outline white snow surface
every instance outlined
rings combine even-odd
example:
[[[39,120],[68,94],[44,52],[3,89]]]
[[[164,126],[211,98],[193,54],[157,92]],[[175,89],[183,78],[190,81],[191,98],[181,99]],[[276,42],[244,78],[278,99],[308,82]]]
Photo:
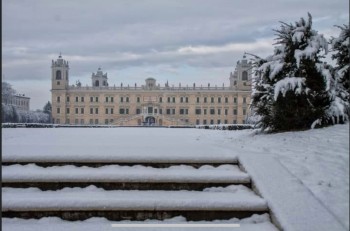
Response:
[[[111,224],[240,224],[240,227],[236,230],[245,231],[278,231],[273,224],[271,224],[268,214],[256,215],[256,214],[248,218],[240,219],[235,218],[227,220],[217,220],[209,222],[207,221],[198,221],[194,222],[188,221],[183,217],[179,216],[171,219],[167,219],[163,221],[153,220],[147,220],[142,222],[132,221],[113,222],[103,218],[91,218],[84,221],[77,221],[71,222],[62,220],[59,218],[43,218],[38,220],[34,219],[27,219],[29,220],[14,218],[3,218],[3,223],[2,227],[5,231],[9,230],[14,231],[14,230],[29,231],[36,231],[41,230],[43,226],[48,231],[56,231],[79,230],[89,231],[104,230],[132,231],[141,230],[153,231],[166,230],[162,228],[113,228]],[[198,231],[198,228],[168,228],[172,231]],[[227,228],[205,228],[206,231],[216,231],[227,230]]]
[[[275,158],[311,192],[324,206],[331,213],[349,230],[349,124],[300,132],[290,132],[266,135],[258,134],[254,130],[227,131],[196,129],[136,128],[59,128],[55,129],[27,128],[2,128],[2,160],[15,160],[20,158],[33,159],[42,158],[60,160],[77,158],[84,159],[97,159],[101,157],[107,159],[126,159],[130,157],[136,160],[160,160],[166,162],[189,160],[195,162],[212,159],[218,162],[223,161],[227,163],[237,159],[237,156],[256,155],[263,157],[267,155]],[[283,182],[283,177],[276,174],[274,181]],[[309,216],[302,208],[303,204],[299,204],[301,208],[299,212]],[[269,171],[269,165],[265,169]],[[281,182],[280,187],[284,187]]]
[[[208,165],[204,165],[197,169],[191,166],[185,165],[181,165],[171,166],[167,168],[156,168],[139,165],[131,166],[109,165],[96,168],[83,166],[81,167],[71,166],[73,165],[46,167],[40,167],[34,164],[20,165],[2,166],[2,181],[5,182],[154,182],[152,183],[169,182],[198,183],[206,183],[210,182],[223,183],[250,183],[250,178],[248,174],[240,170],[237,165],[220,165],[216,167]]]
[[[2,188],[2,211],[24,211],[28,210],[33,211],[88,210],[145,210],[149,211],[180,210],[218,210],[223,211],[227,210],[250,211],[267,211],[266,201],[257,195],[250,189],[242,185],[233,185],[222,188],[218,187],[208,188],[202,191],[188,191],[184,190],[176,191],[171,191],[153,190],[149,191],[129,190],[105,190],[92,185],[85,188],[66,188],[54,191],[42,191],[37,188],[10,188],[6,187]]]

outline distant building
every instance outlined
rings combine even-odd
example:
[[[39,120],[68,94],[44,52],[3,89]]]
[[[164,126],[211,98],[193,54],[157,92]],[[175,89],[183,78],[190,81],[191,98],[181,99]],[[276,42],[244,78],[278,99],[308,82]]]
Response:
[[[28,111],[30,110],[30,97],[27,97],[23,94],[15,94],[13,95],[9,95],[5,97],[3,95],[2,99],[2,103],[6,105],[12,105],[16,107],[18,109]]]
[[[92,82],[91,86],[82,87],[80,83],[69,86],[69,63],[60,55],[56,61],[52,60],[52,72],[51,76],[52,84],[52,116],[54,123],[61,124],[104,124],[140,126],[145,125],[158,125],[162,126],[177,125],[222,124],[244,124],[249,111],[249,106],[251,91],[252,64],[245,59],[238,62],[234,73],[230,73],[230,86],[213,86],[209,84],[205,86],[200,85],[184,86],[180,84],[176,87],[167,83],[161,87],[154,78],[146,78],[145,85],[123,86],[109,86],[107,74],[100,68],[91,77]]]

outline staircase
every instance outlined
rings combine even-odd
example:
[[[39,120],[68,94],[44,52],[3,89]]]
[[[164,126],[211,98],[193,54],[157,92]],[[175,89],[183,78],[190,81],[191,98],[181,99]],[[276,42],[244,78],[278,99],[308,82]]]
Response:
[[[269,212],[266,201],[255,193],[251,187],[251,180],[248,174],[241,169],[237,159],[212,161],[208,159],[196,160],[190,160],[185,158],[152,160],[142,159],[138,161],[134,159],[111,159],[106,160],[94,159],[57,160],[53,161],[28,160],[2,161],[2,216],[9,218],[27,218],[58,217],[70,221],[83,220],[93,217],[104,217],[113,221],[131,220],[142,221],[149,219],[163,220],[182,215],[188,221],[211,221],[219,219],[246,218],[256,214],[263,214]]]

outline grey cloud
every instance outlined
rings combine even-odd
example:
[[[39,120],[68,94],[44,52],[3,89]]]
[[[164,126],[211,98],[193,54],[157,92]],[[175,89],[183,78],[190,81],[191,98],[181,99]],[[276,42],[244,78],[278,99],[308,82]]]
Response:
[[[163,70],[168,76],[172,73],[159,67],[173,67],[174,78],[180,78],[184,66],[207,69],[220,68],[230,68],[242,55],[244,51],[249,51],[263,56],[272,49],[274,29],[279,28],[279,21],[290,22],[296,21],[301,17],[306,17],[308,11],[313,15],[315,28],[329,36],[336,30],[332,30],[333,25],[347,23],[349,16],[349,2],[342,0],[301,0],[265,1],[263,5],[261,0],[244,1],[240,0],[146,0],[140,1],[118,0],[106,0],[102,1],[92,0],[78,1],[62,0],[58,1],[36,0],[23,0],[19,1],[4,1],[2,26],[3,30],[3,72],[10,80],[17,81],[24,79],[45,80],[49,79],[51,59],[55,59],[60,51],[70,61],[72,75],[80,77],[91,73],[100,65],[111,72],[118,72],[122,76],[124,71],[137,68],[151,70],[156,66],[158,73]],[[222,50],[230,44],[249,44],[243,49]],[[195,52],[184,54],[177,51],[188,47],[196,48]],[[259,46],[259,41],[270,39],[271,47]],[[204,47],[212,49],[216,52],[202,53],[197,51]]]

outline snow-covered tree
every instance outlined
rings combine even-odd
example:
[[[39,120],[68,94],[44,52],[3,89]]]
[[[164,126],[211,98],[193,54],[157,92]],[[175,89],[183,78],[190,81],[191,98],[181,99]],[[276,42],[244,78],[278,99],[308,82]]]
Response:
[[[256,70],[253,82],[252,103],[253,109],[260,118],[259,124],[263,130],[268,129],[275,131],[282,131],[306,129],[315,126],[315,124],[323,124],[328,123],[329,119],[334,116],[343,116],[341,102],[333,103],[336,99],[334,89],[334,78],[328,64],[327,66],[320,60],[324,57],[319,53],[327,54],[328,50],[328,44],[326,39],[316,31],[312,29],[312,17],[308,13],[308,20],[302,18],[293,24],[281,23],[280,29],[275,30],[277,36],[273,55],[263,58],[255,56],[255,64]]]
[[[4,104],[9,104],[11,102],[12,96],[13,96],[17,93],[16,92],[12,87],[11,84],[10,84],[6,82],[2,82],[2,102],[6,103]]]
[[[348,104],[345,107],[349,116],[350,114],[350,107],[349,103],[350,99],[350,78],[349,80],[350,72],[350,51],[349,53],[350,47],[350,32],[349,25],[344,25],[342,26],[336,26],[341,30],[339,36],[336,38],[333,37],[331,40],[332,49],[335,53],[332,55],[332,59],[336,61],[337,65],[335,68],[336,72],[337,96]]]

